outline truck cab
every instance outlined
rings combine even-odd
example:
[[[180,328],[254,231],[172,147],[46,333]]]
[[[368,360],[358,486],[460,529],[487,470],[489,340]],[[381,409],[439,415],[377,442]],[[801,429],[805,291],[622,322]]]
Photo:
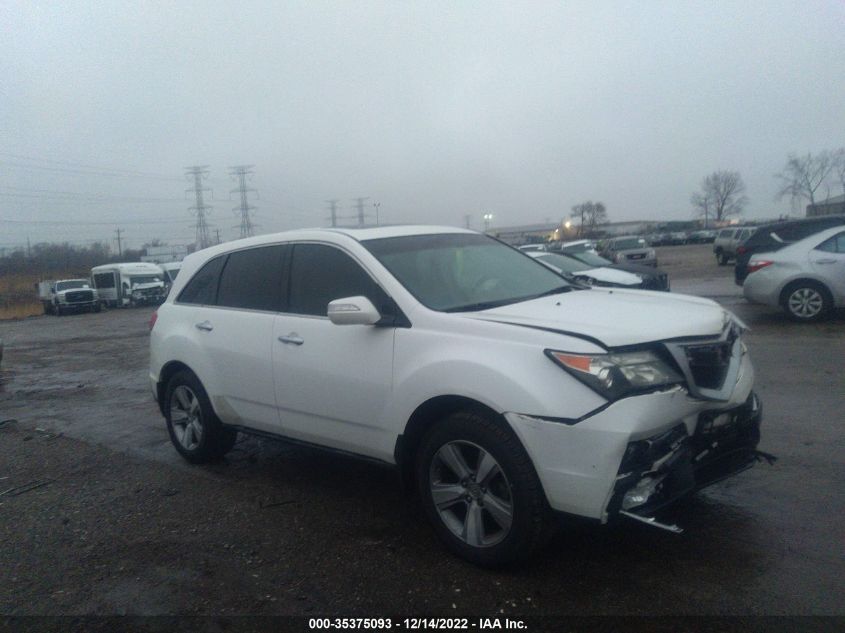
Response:
[[[100,308],[100,303],[97,291],[93,288],[89,279],[69,279],[65,280],[46,280],[36,284],[39,299],[42,303],[45,314],[54,314],[58,316],[74,311],[85,311],[98,312]]]

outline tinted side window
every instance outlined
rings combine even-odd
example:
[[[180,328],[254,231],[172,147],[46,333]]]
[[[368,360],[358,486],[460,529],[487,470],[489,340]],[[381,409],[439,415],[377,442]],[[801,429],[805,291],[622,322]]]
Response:
[[[230,253],[222,274],[217,295],[217,305],[237,308],[276,311],[280,310],[283,278],[283,254],[286,247],[278,245],[274,246],[259,247]]]
[[[94,279],[95,287],[100,289],[113,288],[115,287],[115,281],[113,273],[100,273],[95,275],[94,274]]]
[[[181,292],[176,301],[185,303],[211,305],[214,305],[216,298],[218,281],[223,264],[225,260],[225,256],[219,256],[209,261],[198,271]]]
[[[328,303],[339,298],[362,295],[370,299],[377,308],[382,309],[386,295],[356,261],[339,249],[325,245],[311,244],[296,244],[294,248],[291,268],[289,313],[326,316]]]

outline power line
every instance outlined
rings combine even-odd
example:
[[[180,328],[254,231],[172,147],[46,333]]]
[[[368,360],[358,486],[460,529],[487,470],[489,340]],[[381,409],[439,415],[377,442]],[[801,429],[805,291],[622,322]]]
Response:
[[[78,162],[66,161],[29,156],[0,151],[0,156],[4,156],[17,160],[31,161],[74,168],[73,171],[82,170],[98,172],[107,172],[113,175],[123,175],[133,177],[144,177],[163,180],[179,181],[179,179],[171,175],[167,175],[158,173],[107,167],[99,165],[92,165]],[[43,168],[49,170],[60,169],[50,167],[35,165],[28,165],[20,163],[10,163],[3,161],[18,167],[36,169]]]
[[[254,233],[254,227],[250,217],[250,211],[257,208],[249,205],[248,198],[248,192],[252,191],[257,194],[257,190],[253,188],[247,188],[246,184],[247,176],[252,176],[252,165],[242,165],[230,167],[230,174],[233,178],[237,178],[239,185],[238,189],[233,189],[230,193],[238,192],[240,196],[240,206],[233,209],[236,212],[240,212],[241,221],[240,226],[240,238],[251,237]]]
[[[196,213],[196,242],[198,250],[206,248],[211,244],[209,238],[208,231],[208,227],[205,216],[207,211],[210,211],[212,207],[204,204],[203,195],[205,191],[211,190],[203,187],[202,180],[208,178],[209,173],[208,166],[206,165],[186,168],[186,178],[194,180],[194,191],[196,198],[195,206],[189,208]]]

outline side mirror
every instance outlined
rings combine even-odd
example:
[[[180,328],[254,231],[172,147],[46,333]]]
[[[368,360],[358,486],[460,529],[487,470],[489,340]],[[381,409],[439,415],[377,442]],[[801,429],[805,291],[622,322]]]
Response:
[[[329,303],[327,313],[331,322],[337,325],[374,325],[382,318],[379,312],[369,299],[363,296],[354,296],[334,300]]]

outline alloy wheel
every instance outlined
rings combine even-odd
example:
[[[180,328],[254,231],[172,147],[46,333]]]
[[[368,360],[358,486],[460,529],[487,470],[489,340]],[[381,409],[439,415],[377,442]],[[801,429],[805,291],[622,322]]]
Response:
[[[200,403],[195,393],[188,386],[180,385],[173,390],[170,403],[170,414],[174,435],[184,449],[190,451],[196,449],[202,440],[203,434],[203,428],[201,418]]]
[[[789,295],[788,302],[788,307],[791,313],[801,318],[807,319],[815,317],[822,311],[824,304],[824,299],[816,289],[808,287],[803,287],[797,289]]]
[[[442,521],[453,534],[472,547],[488,547],[498,544],[507,537],[513,522],[513,499],[509,482],[503,470],[495,458],[481,446],[468,441],[456,440],[445,444],[434,454],[429,471],[429,483],[432,500]]]

